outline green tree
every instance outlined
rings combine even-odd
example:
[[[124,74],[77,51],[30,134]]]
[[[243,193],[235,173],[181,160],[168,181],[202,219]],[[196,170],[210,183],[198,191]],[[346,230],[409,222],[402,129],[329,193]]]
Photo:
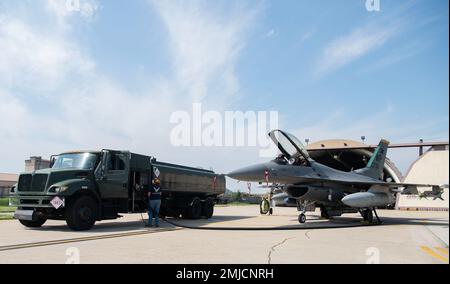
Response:
[[[237,192],[235,197],[236,201],[241,201],[242,199],[242,193],[239,191]]]

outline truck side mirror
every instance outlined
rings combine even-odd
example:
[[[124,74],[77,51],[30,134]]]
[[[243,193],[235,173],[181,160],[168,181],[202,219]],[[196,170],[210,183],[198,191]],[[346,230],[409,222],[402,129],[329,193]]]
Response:
[[[109,151],[103,150],[102,149],[101,162],[101,169],[100,173],[102,177],[103,177],[106,171],[107,162],[108,152]]]
[[[56,160],[56,157],[52,155],[50,158],[50,161],[49,168],[52,168]]]

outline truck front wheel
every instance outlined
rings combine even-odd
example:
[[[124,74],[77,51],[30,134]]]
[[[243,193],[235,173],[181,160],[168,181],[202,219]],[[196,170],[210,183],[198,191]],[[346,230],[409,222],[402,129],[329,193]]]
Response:
[[[46,221],[46,219],[43,219],[41,218],[35,221],[25,220],[19,220],[20,223],[26,227],[33,228],[37,228],[42,226]]]
[[[89,196],[81,196],[70,203],[66,210],[66,222],[69,227],[73,230],[77,231],[88,230],[94,226],[98,212],[98,208],[97,204],[93,198]]]

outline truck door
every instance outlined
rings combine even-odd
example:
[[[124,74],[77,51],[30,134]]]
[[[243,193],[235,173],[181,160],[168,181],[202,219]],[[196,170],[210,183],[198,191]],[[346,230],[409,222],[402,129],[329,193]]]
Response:
[[[97,181],[99,186],[100,193],[102,198],[128,198],[128,185],[129,179],[130,157],[130,152],[126,151],[122,151],[102,150],[102,163],[105,165],[102,165],[102,173]]]

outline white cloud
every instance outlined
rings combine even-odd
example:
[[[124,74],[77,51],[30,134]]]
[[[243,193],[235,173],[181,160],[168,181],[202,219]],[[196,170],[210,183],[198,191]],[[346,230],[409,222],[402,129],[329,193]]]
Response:
[[[99,9],[99,3],[95,0],[46,0],[46,4],[48,9],[57,15],[58,18],[61,19],[69,16],[78,15],[87,20],[90,20],[94,18]]]
[[[9,139],[17,137],[17,135],[21,135],[25,127],[25,122],[23,118],[26,118],[27,111],[20,101],[4,91],[0,90],[0,115],[2,139]]]
[[[369,25],[362,28],[358,28],[347,35],[338,38],[329,43],[323,52],[322,57],[318,64],[317,71],[318,74],[322,74],[334,71],[364,56],[370,52],[384,45],[391,37],[395,35],[396,27],[388,27],[373,25]]]
[[[367,66],[362,69],[363,72],[370,72],[388,67],[392,65],[400,63],[404,63],[411,58],[419,55],[432,44],[428,40],[423,42],[409,42],[402,47],[391,50],[390,53],[371,64],[371,65]]]
[[[173,6],[168,2],[153,3],[170,34],[169,41],[174,69],[174,77],[149,79],[145,86],[137,86],[142,91],[130,93],[120,82],[107,77],[97,66],[95,61],[72,33],[79,23],[69,19],[73,15],[62,10],[61,2],[49,1],[47,6],[35,11],[27,11],[45,17],[45,23],[56,23],[54,27],[35,22],[40,17],[27,17],[27,13],[14,17],[5,13],[0,16],[0,109],[1,113],[0,133],[7,135],[0,148],[0,171],[20,171],[23,167],[23,160],[32,154],[47,157],[51,154],[72,149],[128,149],[135,152],[157,156],[159,159],[228,171],[237,159],[233,154],[240,153],[239,159],[244,161],[246,157],[257,157],[258,149],[209,149],[175,148],[170,145],[169,136],[171,128],[169,121],[170,114],[178,109],[189,110],[193,101],[197,99],[212,99],[218,108],[225,107],[219,95],[236,93],[239,87],[235,66],[240,51],[244,44],[246,32],[255,14],[255,10],[236,9],[235,14],[223,16],[208,10],[205,2],[189,5]],[[48,92],[53,94],[48,96],[38,96]],[[37,99],[40,105],[33,105]]]
[[[161,17],[169,33],[170,47],[174,60],[173,65],[180,87],[187,90],[193,100],[198,101],[204,98],[211,93],[211,89],[227,91],[225,95],[236,93],[240,88],[234,71],[237,58],[245,42],[244,33],[248,28],[257,13],[257,9],[249,10],[238,10],[232,14],[215,13],[207,1],[149,1]]]
[[[265,35],[266,38],[270,38],[274,36],[276,32],[275,31],[274,29],[271,29],[267,31]]]
[[[25,22],[0,14],[0,83],[3,88],[7,87],[24,88],[31,88],[35,91],[45,92],[54,90],[66,80],[70,80],[70,76],[88,72],[93,69],[93,63],[85,56],[81,52],[78,47],[58,36],[51,36],[47,34],[41,33]]]
[[[301,37],[301,42],[304,42],[308,40],[317,32],[317,28],[314,28],[310,30],[303,34],[302,39]]]
[[[416,56],[421,52],[417,50],[410,50],[404,52],[398,53],[394,53],[382,58],[376,62],[375,62],[371,65],[363,69],[363,71],[369,72],[371,71],[380,69],[385,68],[392,65],[400,62],[404,62],[409,59]]]

